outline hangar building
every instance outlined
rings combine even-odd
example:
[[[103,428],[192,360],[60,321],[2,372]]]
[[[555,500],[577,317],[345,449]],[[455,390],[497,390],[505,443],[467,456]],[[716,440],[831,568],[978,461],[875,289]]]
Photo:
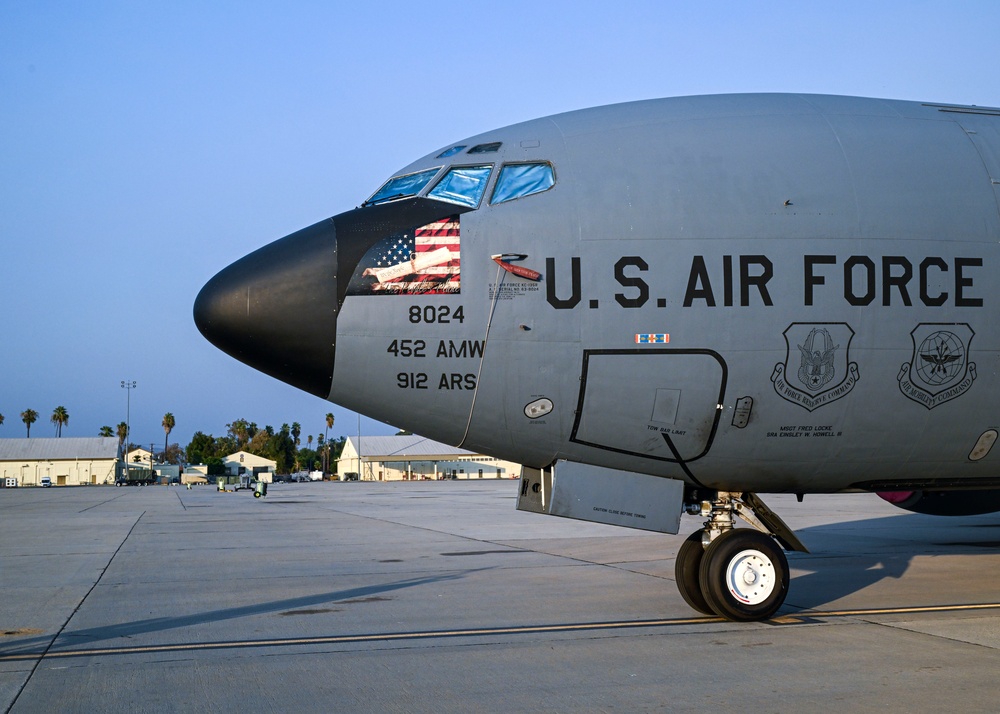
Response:
[[[359,474],[360,480],[415,480],[449,478],[469,479],[488,478],[516,478],[520,476],[521,465],[468,451],[415,435],[399,435],[395,436],[374,436],[348,437],[338,462],[338,474],[343,481],[346,474]]]
[[[39,486],[42,478],[48,476],[55,485],[114,484],[118,451],[118,439],[114,437],[61,437],[57,438],[20,438],[0,439],[0,484],[11,478],[16,479],[19,486]]]
[[[271,483],[276,469],[276,461],[241,450],[222,459],[229,476],[238,476],[245,474],[250,474],[256,479]]]
[[[224,474],[209,476],[207,466],[202,464],[186,466],[181,476],[181,483],[202,483],[221,479],[227,483],[238,483],[240,475],[249,474],[254,478],[269,483],[273,483],[277,462],[242,450],[222,458],[225,470]]]

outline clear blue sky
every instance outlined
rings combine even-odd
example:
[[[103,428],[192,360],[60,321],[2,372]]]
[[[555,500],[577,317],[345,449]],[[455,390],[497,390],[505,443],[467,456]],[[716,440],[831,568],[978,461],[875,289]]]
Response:
[[[0,5],[0,409],[6,418],[0,437],[24,436],[19,413],[30,407],[40,413],[32,435],[54,436],[49,417],[58,404],[71,414],[63,436],[88,436],[126,419],[125,378],[139,382],[131,397],[132,440],[163,444],[162,415],[170,410],[178,423],[171,440],[185,446],[196,429],[220,436],[237,417],[276,426],[298,420],[306,433],[321,433],[326,411],[336,414],[335,434],[356,433],[356,415],[251,370],[210,346],[198,333],[191,318],[194,297],[210,276],[247,252],[306,225],[358,205],[392,172],[437,147],[500,125],[587,106],[673,95],[767,91],[827,93],[1000,106],[996,32],[1000,25],[1000,2],[983,1],[707,2],[380,2],[59,2],[3,0]],[[364,420],[364,433],[393,433],[389,427]]]

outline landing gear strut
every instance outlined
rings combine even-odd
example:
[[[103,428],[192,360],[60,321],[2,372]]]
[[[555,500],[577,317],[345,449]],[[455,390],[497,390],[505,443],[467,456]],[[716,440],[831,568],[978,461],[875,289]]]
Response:
[[[680,548],[675,563],[675,576],[679,591],[685,601],[697,611],[735,621],[767,620],[781,607],[787,593],[789,577],[788,564],[782,548],[808,552],[792,532],[754,493],[714,492],[710,498],[691,505],[707,518],[703,530],[691,535]],[[734,514],[746,520],[754,529],[735,529],[733,523]]]

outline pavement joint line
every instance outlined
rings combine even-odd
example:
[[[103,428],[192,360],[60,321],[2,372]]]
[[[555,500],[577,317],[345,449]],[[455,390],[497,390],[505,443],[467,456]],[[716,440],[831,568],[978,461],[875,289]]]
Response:
[[[14,707],[43,660],[46,658],[54,644],[70,622],[103,578],[113,561],[135,529],[146,512],[142,511],[137,518],[96,579],[94,583],[80,600],[59,629],[49,642],[42,653],[36,655],[37,659],[20,687],[11,700],[10,706],[6,709],[5,714],[9,714]],[[4,661],[5,656],[0,654],[0,661]]]
[[[119,494],[115,496],[99,503],[94,504],[88,507],[77,512],[82,513],[107,504],[125,496],[127,494]]]
[[[1000,603],[976,603],[928,606],[912,606],[904,607],[822,611],[818,610],[804,610],[797,612],[781,615],[763,623],[782,626],[814,623],[825,619],[857,617],[875,617],[885,615],[918,614],[925,614],[947,612],[961,612],[995,610],[1000,610]]]
[[[37,659],[36,667],[44,660],[97,656],[270,647],[305,646],[422,640],[524,634],[534,634],[675,627],[708,624],[733,624],[719,617],[702,616],[697,617],[628,621],[616,621],[448,630],[325,636],[260,640],[238,640],[75,650],[51,651],[51,645],[43,652],[11,654],[0,654],[0,662],[11,662]],[[1000,603],[980,603],[933,606],[918,606],[827,611],[813,610],[783,615],[761,624],[780,626],[815,624],[819,620],[862,616],[873,617],[881,615],[1000,610]]]

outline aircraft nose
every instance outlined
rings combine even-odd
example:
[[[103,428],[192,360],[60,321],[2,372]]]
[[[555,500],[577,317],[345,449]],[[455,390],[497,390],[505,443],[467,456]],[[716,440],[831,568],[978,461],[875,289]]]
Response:
[[[336,225],[334,219],[327,219],[271,243],[233,263],[214,276],[201,290],[194,303],[194,320],[202,335],[222,351],[256,369],[324,399],[330,394],[334,364],[338,302]]]
[[[425,198],[415,198],[391,203],[359,208],[342,213],[266,245],[222,270],[203,287],[194,303],[194,320],[201,333],[218,348],[255,369],[327,400],[332,390],[338,318],[355,274],[363,275],[366,255],[383,241],[405,236],[416,228],[447,217],[464,213],[471,208]]]

